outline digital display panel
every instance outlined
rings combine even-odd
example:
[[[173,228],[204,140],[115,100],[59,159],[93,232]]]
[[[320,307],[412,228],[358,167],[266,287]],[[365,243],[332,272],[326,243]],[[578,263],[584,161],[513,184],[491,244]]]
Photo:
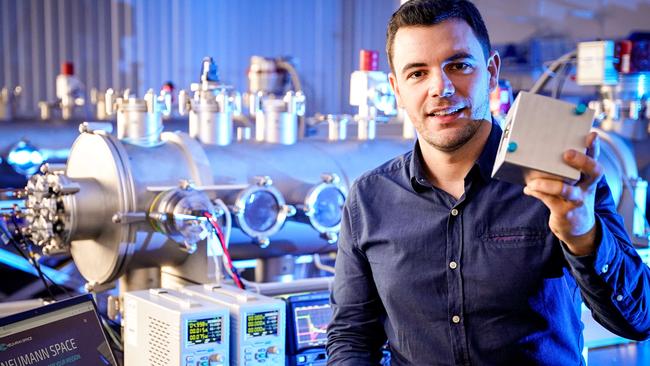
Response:
[[[212,318],[188,320],[187,325],[187,339],[188,345],[197,345],[209,343],[221,343],[222,337],[222,324],[223,320],[222,317],[214,317]]]
[[[294,309],[295,333],[297,349],[319,346],[324,346],[327,341],[327,328],[332,316],[332,309],[329,303],[316,305],[296,306]]]
[[[246,334],[249,338],[271,335],[278,335],[278,330],[279,312],[277,311],[256,312],[256,313],[247,314],[246,319]]]

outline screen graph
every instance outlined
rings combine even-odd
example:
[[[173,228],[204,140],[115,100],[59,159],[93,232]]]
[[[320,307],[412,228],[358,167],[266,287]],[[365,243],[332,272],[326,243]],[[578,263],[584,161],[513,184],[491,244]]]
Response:
[[[295,307],[296,339],[298,348],[321,346],[325,345],[327,340],[327,327],[332,317],[332,310],[329,304],[302,306]]]

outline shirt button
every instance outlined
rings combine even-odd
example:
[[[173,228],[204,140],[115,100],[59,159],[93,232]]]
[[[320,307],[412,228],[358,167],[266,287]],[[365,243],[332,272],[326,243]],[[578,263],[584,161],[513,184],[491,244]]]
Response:
[[[455,261],[451,261],[449,264],[449,266],[452,270],[457,268],[458,265],[457,264]]]
[[[618,300],[619,302],[623,300],[623,296],[621,295],[617,295],[616,298],[617,302]]]
[[[456,324],[458,324],[460,321],[460,317],[456,315],[455,314],[452,318],[452,322]]]
[[[454,208],[454,209],[451,210],[451,214],[452,216],[456,216],[460,213],[459,212],[458,210]]]
[[[609,268],[608,264],[606,264],[602,266],[601,271],[603,273],[607,273],[607,272]]]

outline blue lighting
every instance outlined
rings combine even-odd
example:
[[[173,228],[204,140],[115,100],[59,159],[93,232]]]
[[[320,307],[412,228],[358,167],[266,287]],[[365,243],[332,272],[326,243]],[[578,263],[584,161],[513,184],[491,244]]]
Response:
[[[647,92],[646,87],[646,81],[647,75],[645,74],[640,74],[638,78],[638,85],[637,94],[639,98],[643,98]]]
[[[11,252],[4,250],[0,250],[0,263],[4,264],[15,269],[38,276],[38,274],[34,267],[26,260],[20,256]],[[71,277],[67,274],[41,264],[41,271],[58,284],[62,284],[71,280]]]
[[[10,151],[7,157],[7,162],[17,173],[28,176],[34,174],[45,160],[42,153],[37,148],[25,141],[19,141]]]

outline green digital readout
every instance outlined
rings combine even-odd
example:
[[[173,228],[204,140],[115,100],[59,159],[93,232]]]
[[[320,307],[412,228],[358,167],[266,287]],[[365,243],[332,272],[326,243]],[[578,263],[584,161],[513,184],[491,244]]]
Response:
[[[257,337],[271,335],[277,335],[278,331],[279,311],[268,311],[266,312],[260,312],[247,314],[246,319],[246,333],[247,337]]]
[[[196,345],[210,343],[221,343],[222,337],[222,317],[214,317],[212,318],[188,320],[187,325],[187,339],[188,345]]]

